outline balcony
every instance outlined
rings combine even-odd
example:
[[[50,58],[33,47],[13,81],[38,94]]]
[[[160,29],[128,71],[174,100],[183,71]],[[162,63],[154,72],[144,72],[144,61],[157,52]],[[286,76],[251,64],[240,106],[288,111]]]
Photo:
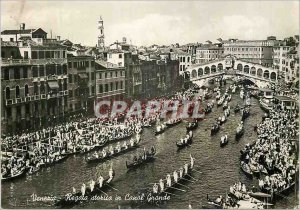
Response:
[[[40,96],[39,95],[35,95],[34,98],[34,100],[39,100],[40,98]]]
[[[16,98],[15,101],[15,103],[22,103],[23,102],[22,98]]]
[[[56,98],[60,95],[57,93],[50,93],[52,94],[47,94],[47,99]]]
[[[12,99],[7,99],[6,101],[6,105],[10,105],[14,104],[14,100]]]
[[[68,95],[68,90],[65,90],[64,93],[64,95]]]
[[[64,95],[64,91],[59,91],[59,94],[57,95],[62,96]]]
[[[40,97],[42,99],[46,99],[46,94],[41,94]]]
[[[25,102],[27,102],[31,101],[31,97],[30,96],[26,96],[28,97],[25,97]]]
[[[29,59],[1,59],[1,64],[2,66],[6,66],[21,65],[31,65],[31,63]]]
[[[49,75],[48,77],[47,75],[47,80],[57,80],[58,78],[58,76],[56,75]]]

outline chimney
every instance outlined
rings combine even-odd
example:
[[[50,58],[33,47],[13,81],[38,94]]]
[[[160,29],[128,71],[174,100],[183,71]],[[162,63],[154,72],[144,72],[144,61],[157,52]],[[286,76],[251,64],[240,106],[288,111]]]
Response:
[[[25,30],[25,23],[21,23],[20,26],[20,30]]]
[[[61,36],[57,36],[57,40],[60,41]]]

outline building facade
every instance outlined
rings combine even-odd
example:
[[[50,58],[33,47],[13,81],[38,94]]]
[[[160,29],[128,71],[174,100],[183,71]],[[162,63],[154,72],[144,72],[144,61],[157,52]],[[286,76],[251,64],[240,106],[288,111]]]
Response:
[[[198,64],[204,63],[212,60],[221,59],[224,54],[224,49],[222,45],[223,44],[215,44],[209,43],[211,44],[205,44],[197,48],[196,52],[196,56],[195,63]]]
[[[226,41],[223,41],[224,51],[224,55],[232,55],[242,60],[247,61],[254,63],[260,64],[264,66],[269,67],[273,66],[273,47],[276,43],[278,41],[274,40],[274,37],[273,37],[268,38],[270,39],[264,40],[244,40],[230,39]]]
[[[92,114],[94,111],[95,89],[96,84],[95,71],[95,64],[94,57],[90,56],[68,56],[68,91],[69,93],[68,98],[69,114],[83,113]]]
[[[122,100],[125,94],[125,69],[124,67],[120,67],[114,64],[101,60],[95,60],[96,83],[96,102],[98,102],[102,100]]]
[[[11,47],[9,44],[2,42],[1,57],[1,68],[2,82],[1,86],[3,92],[2,97],[3,101],[2,108],[2,131],[9,133],[21,132],[27,129],[35,129],[42,126],[46,126],[63,121],[68,113],[67,100],[68,90],[67,67],[66,48],[58,44],[53,40],[44,39],[41,43],[37,43],[31,40],[22,41],[18,41],[18,46]]]
[[[183,52],[178,54],[179,68],[179,73],[180,75],[183,74],[186,69],[187,68],[192,65],[192,55],[188,53]]]

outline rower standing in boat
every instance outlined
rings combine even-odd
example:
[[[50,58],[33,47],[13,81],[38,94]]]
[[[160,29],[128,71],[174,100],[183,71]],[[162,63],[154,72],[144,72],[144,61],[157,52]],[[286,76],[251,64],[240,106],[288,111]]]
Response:
[[[111,144],[110,149],[111,150],[109,150],[111,155],[115,154],[114,153],[114,149]]]
[[[117,152],[119,153],[121,150],[121,146],[119,141],[116,147]]]
[[[76,194],[76,190],[73,186],[72,188],[72,193],[75,194]]]
[[[109,171],[109,180],[107,182],[109,183],[113,178],[115,173],[113,169],[112,170],[112,166]]]
[[[127,142],[125,140],[123,146],[126,150],[128,147]]]
[[[81,189],[82,196],[86,195],[85,194],[86,188],[86,186],[83,182]]]
[[[102,151],[102,154],[103,158],[106,157],[107,154],[104,148]]]
[[[173,175],[175,183],[179,182],[178,181],[178,174],[176,170],[173,172]]]
[[[159,182],[160,188],[160,192],[164,192],[164,183],[162,179],[161,178]]]
[[[100,175],[98,179],[99,187],[100,188],[102,188],[103,184],[104,178]]]
[[[188,163],[184,164],[184,174],[188,174],[188,164],[186,164]]]
[[[158,186],[156,182],[153,186],[153,193],[156,194],[158,193]]]
[[[195,158],[192,157],[190,153],[190,168],[192,169],[194,165]]]
[[[166,178],[168,188],[169,187],[171,187],[171,182],[172,184],[171,180],[171,176],[169,173]]]
[[[92,180],[90,182],[90,188],[91,192],[93,192],[95,184],[95,182],[96,181]]]
[[[183,169],[184,168],[180,167],[179,172],[179,177],[182,178],[183,176]]]

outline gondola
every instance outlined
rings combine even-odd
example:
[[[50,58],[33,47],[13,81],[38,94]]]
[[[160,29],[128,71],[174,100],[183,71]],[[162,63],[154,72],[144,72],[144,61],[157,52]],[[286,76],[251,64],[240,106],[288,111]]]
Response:
[[[112,154],[108,154],[104,157],[94,157],[96,156],[87,157],[86,160],[88,163],[96,162],[100,162],[105,161],[114,157],[118,156],[127,152],[133,150],[137,148],[140,141],[141,140],[137,140],[138,141],[134,142],[134,144],[135,145],[131,146],[126,147],[128,148],[122,147],[120,152],[115,152]]]
[[[25,166],[20,169],[18,169],[18,172],[13,175],[10,174],[6,176],[2,176],[1,179],[1,181],[6,181],[16,179],[21,177],[25,175],[26,168]]]
[[[158,135],[164,132],[167,128],[167,126],[165,125],[159,125],[159,129],[160,128],[159,130],[157,126],[156,128],[155,135]]]
[[[220,125],[218,124],[214,124],[211,129],[211,135],[213,135],[217,133],[220,129]]]
[[[181,141],[177,142],[176,141],[176,145],[178,148],[179,149],[185,148],[186,146],[190,146],[192,143],[192,136],[189,136],[187,140],[187,141],[182,143]]]
[[[71,193],[67,194],[61,198],[56,200],[55,205],[56,208],[69,208],[74,206],[84,201],[86,201],[90,198],[95,195],[99,195],[103,193],[104,195],[104,191],[105,191],[110,188],[110,184],[114,177],[114,174],[112,178],[105,178],[107,179],[103,180],[103,184],[101,188],[100,187],[98,183],[96,183],[94,188],[92,192],[91,192],[90,188],[87,188],[84,196],[83,197],[81,192],[78,192],[74,194]]]
[[[250,111],[248,109],[244,109],[242,113],[242,121],[243,121],[250,116]]]
[[[127,164],[129,163],[126,160],[126,166],[128,170],[130,170],[140,167],[140,166],[150,162],[154,161],[156,152],[156,150],[154,146],[153,149],[146,155],[146,159],[141,159],[136,161],[132,163]]]
[[[237,113],[241,110],[240,109],[239,105],[236,105],[235,109],[234,107],[234,112]]]
[[[242,170],[248,177],[252,177],[253,175],[253,173],[250,168],[245,162],[241,161],[241,168]]]
[[[192,122],[188,123],[188,125],[186,127],[187,131],[196,129],[198,126],[198,122]]]
[[[165,183],[164,187],[165,187],[163,191],[162,191],[159,189],[158,193],[154,193],[151,188],[150,192],[151,192],[153,196],[160,196],[165,194],[169,195],[176,190],[176,187],[180,188],[183,184],[184,183],[188,182],[191,178],[191,173],[192,175],[193,168],[190,167],[190,165],[189,163],[187,173],[184,173],[182,177],[178,177],[178,181],[176,183],[172,177],[171,180],[171,186],[167,186]]]
[[[242,127],[240,126],[239,126],[236,131],[236,135],[235,136],[236,140],[239,140],[242,135],[243,135],[244,131],[243,125]]]
[[[220,147],[223,147],[228,144],[228,139],[227,135],[223,136],[222,135],[220,142]]]
[[[206,107],[204,110],[205,114],[211,113],[212,112],[212,108],[210,107]]]
[[[172,120],[168,120],[166,123],[167,126],[170,127],[178,124],[183,120],[181,119],[177,118],[179,119]]]
[[[211,205],[215,205],[213,206],[216,207],[218,209],[222,209],[223,205],[223,203],[221,200],[220,202],[216,201],[218,199],[213,199],[209,198],[208,193],[207,196],[207,203]]]
[[[225,123],[227,120],[225,116],[222,116],[221,121],[220,119],[220,123],[221,125]]]

